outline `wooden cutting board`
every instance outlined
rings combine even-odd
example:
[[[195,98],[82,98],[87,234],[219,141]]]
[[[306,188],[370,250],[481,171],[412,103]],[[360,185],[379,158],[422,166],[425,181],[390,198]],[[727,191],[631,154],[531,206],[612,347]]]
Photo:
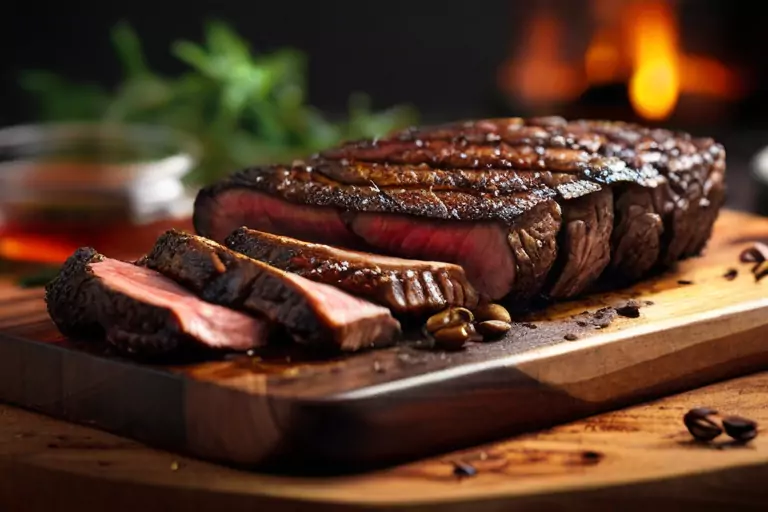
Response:
[[[748,264],[739,263],[738,254],[754,240],[768,240],[768,220],[728,211],[722,213],[706,256],[684,262],[676,270],[628,289],[556,305],[526,319],[503,341],[473,345],[463,352],[441,353],[408,345],[326,361],[310,360],[300,353],[280,352],[166,366],[141,364],[107,353],[102,344],[63,339],[47,318],[40,290],[0,289],[0,400],[71,421],[92,425],[160,447],[226,463],[290,472],[347,471],[397,463],[543,427],[768,367],[768,278],[757,283]],[[614,311],[601,308],[624,305],[630,299],[653,304],[642,307],[638,318],[617,317],[607,325]],[[724,277],[732,269],[739,271],[734,279]]]

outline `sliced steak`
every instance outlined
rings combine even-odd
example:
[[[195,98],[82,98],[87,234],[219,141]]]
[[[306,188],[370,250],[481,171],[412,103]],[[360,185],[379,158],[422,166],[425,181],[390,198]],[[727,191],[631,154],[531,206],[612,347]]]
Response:
[[[540,291],[562,298],[578,295],[603,276],[621,275],[633,281],[703,250],[723,201],[725,162],[724,148],[710,139],[695,139],[687,134],[604,121],[568,121],[555,117],[532,119],[492,119],[405,130],[382,139],[350,142],[294,164],[245,169],[199,192],[193,217],[197,232],[220,241],[241,226],[312,241],[390,255],[460,264],[479,293],[495,300],[505,297],[522,301]],[[653,191],[652,208],[640,190]],[[618,251],[609,272],[602,272],[612,258],[611,250]],[[540,226],[526,230],[535,235],[521,236],[520,226]],[[554,243],[549,236],[552,228],[562,228]],[[559,253],[556,265],[547,259]]]
[[[205,238],[172,230],[162,234],[153,248],[138,264],[156,270],[192,290],[207,301],[262,316],[283,327],[299,342],[316,346],[331,347],[347,351],[391,344],[400,332],[400,325],[387,309],[348,294],[332,286],[308,280],[298,275],[286,272],[243,255]]]
[[[504,194],[493,191],[478,192],[474,191],[434,190],[427,188],[383,188],[373,183],[363,186],[338,183],[315,171],[311,166],[302,165],[289,168],[277,166],[262,169],[248,169],[232,178],[226,185],[201,190],[196,198],[195,225],[198,232],[218,241],[223,240],[235,229],[244,225],[249,227],[255,216],[259,215],[263,224],[271,223],[283,228],[292,227],[292,231],[302,230],[307,236],[299,236],[294,233],[279,233],[308,240],[316,230],[313,238],[339,236],[337,219],[340,211],[412,215],[429,219],[491,221],[511,222],[533,207],[554,197],[558,191],[542,187],[533,190]],[[263,202],[271,198],[281,198],[290,203],[335,208],[317,220],[306,213],[318,214],[316,209],[291,211],[268,202],[266,207]],[[265,196],[254,199],[253,191]],[[250,193],[243,195],[243,189],[251,189]],[[323,226],[330,221],[331,227]]]
[[[360,247],[362,243],[354,234],[349,231],[338,210],[330,208],[298,205],[261,193],[255,196],[253,192],[246,189],[232,189],[221,195],[211,196],[208,205],[212,214],[210,218],[203,220],[198,216],[197,231],[214,240],[222,242],[235,229],[245,225],[276,234],[285,235],[320,243],[336,244],[353,248]]]
[[[430,259],[458,264],[463,267],[471,283],[490,299],[497,299],[507,294],[515,280],[515,260],[507,242],[508,228],[502,224],[491,222],[456,223],[433,221],[402,215],[384,215],[363,213],[355,216],[350,225],[350,229],[370,246],[386,254],[395,254],[405,258]],[[491,277],[486,270],[490,266],[496,270]]]
[[[547,273],[555,259],[557,251],[556,238],[560,223],[560,207],[555,201],[546,201],[508,225],[490,222],[456,223],[427,221],[405,216],[362,214],[356,216],[350,225],[350,229],[367,243],[385,252],[413,258],[434,258],[458,264],[464,268],[471,283],[481,291],[483,299],[498,300],[506,297],[518,301],[523,301],[535,295],[543,284],[541,280]]]
[[[612,189],[606,188],[599,192],[573,200],[564,203],[564,213],[560,260],[560,267],[554,283],[547,295],[556,299],[572,297],[580,294],[596,281],[611,260],[611,236],[614,218]]]
[[[447,263],[404,259],[348,250],[321,244],[316,244],[241,227],[231,234],[224,243],[227,247],[277,268],[297,274],[310,280],[334,286],[351,294],[359,296],[385,306],[398,314],[423,315],[436,312],[450,306],[473,308],[478,304],[478,295],[460,266]]]
[[[664,231],[662,215],[657,209],[664,203],[656,197],[662,189],[650,189],[630,184],[626,189],[617,191],[615,203],[616,224],[612,234],[612,248],[611,271],[619,279],[630,281],[638,279],[650,271],[659,259]]]
[[[522,216],[511,225],[507,237],[513,256],[515,265],[514,270],[515,277],[511,287],[511,291],[506,296],[513,304],[524,306],[530,299],[539,294],[552,267],[556,260],[558,253],[557,236],[561,227],[562,217],[562,212],[559,204],[553,200],[540,205]],[[500,292],[494,300],[501,299],[504,295]],[[482,268],[482,261],[477,261],[478,268]]]
[[[187,290],[153,270],[105,257],[91,248],[81,248],[68,258],[57,276],[46,287],[46,304],[50,316],[63,335],[104,338],[118,349],[132,354],[152,356],[166,354],[184,346],[198,345],[214,349],[245,350],[266,344],[268,332],[265,322],[239,312],[205,302]]]

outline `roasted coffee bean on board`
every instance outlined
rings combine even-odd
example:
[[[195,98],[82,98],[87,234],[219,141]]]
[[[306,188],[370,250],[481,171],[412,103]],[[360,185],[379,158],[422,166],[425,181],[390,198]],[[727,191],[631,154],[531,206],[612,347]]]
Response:
[[[426,328],[428,332],[433,333],[443,328],[450,327],[472,322],[475,319],[473,314],[469,309],[458,307],[450,307],[433,315],[426,321]]]
[[[709,441],[717,437],[722,434],[723,430],[719,423],[716,420],[718,412],[716,410],[706,407],[700,407],[689,410],[685,415],[683,419],[685,426],[694,438],[701,441]]]
[[[494,338],[501,337],[511,329],[511,324],[500,320],[488,320],[477,323],[477,330],[483,337],[490,338]]]
[[[498,304],[492,303],[479,305],[474,311],[475,318],[478,322],[487,321],[501,321],[510,324],[511,322],[511,316],[507,309]]]
[[[757,435],[757,424],[755,421],[745,418],[737,416],[729,416],[722,419],[723,427],[727,435],[739,442],[745,442],[755,438]]]
[[[473,330],[470,324],[466,323],[460,325],[442,328],[432,334],[437,345],[441,348],[449,350],[454,350],[462,348],[466,342],[471,340]]]

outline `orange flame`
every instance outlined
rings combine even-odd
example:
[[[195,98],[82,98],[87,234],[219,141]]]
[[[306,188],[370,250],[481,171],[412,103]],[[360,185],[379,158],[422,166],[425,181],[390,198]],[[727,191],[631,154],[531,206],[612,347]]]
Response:
[[[587,81],[591,84],[603,84],[616,82],[620,78],[622,65],[621,56],[618,47],[615,43],[615,36],[610,31],[606,30],[597,33],[589,46],[585,55],[585,70]]]
[[[561,56],[560,51],[564,46],[562,36],[564,32],[561,20],[551,12],[545,11],[535,16],[528,27],[527,33],[517,58],[506,61],[499,70],[499,80],[503,88],[533,104],[542,104],[573,99],[583,91],[584,81],[577,68]]]
[[[614,0],[592,0],[590,7],[592,20],[595,24],[594,34],[590,41],[584,57],[584,68],[588,84],[608,84],[622,81],[629,70],[627,66],[627,53],[623,44],[622,33],[622,17],[625,9],[625,5]]]
[[[632,21],[633,65],[634,69],[629,82],[629,97],[632,105],[638,114],[647,119],[654,120],[666,119],[673,111],[680,95],[681,83],[676,19],[674,14],[667,3],[662,1],[638,3],[631,16]]]
[[[692,56],[682,56],[680,64],[681,78],[681,88],[685,91],[713,97],[718,97],[731,100],[736,100],[744,94],[744,86],[741,79],[722,63],[716,60],[707,57],[690,55]]]
[[[574,99],[592,85],[627,83],[630,103],[637,115],[649,120],[662,120],[671,116],[683,94],[726,100],[739,99],[745,92],[744,78],[725,64],[713,58],[686,53],[683,48],[675,8],[676,0],[590,0],[590,16],[595,28],[582,60],[570,60],[561,54],[570,44],[567,31],[568,24],[547,7],[537,11],[527,26],[527,34],[515,58],[508,59],[499,70],[499,79],[502,88],[536,108]]]

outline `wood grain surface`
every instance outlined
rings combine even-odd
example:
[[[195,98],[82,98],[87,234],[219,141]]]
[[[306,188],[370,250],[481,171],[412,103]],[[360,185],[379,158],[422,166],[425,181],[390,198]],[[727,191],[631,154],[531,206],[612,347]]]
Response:
[[[274,471],[351,471],[398,463],[555,424],[768,367],[768,279],[757,283],[746,265],[738,263],[738,255],[751,241],[768,238],[768,220],[724,211],[705,257],[684,261],[678,269],[631,288],[556,305],[525,319],[505,340],[474,345],[456,354],[419,349],[416,336],[399,347],[338,359],[317,360],[293,351],[268,351],[256,357],[240,356],[213,361],[157,366],[134,363],[104,351],[104,344],[62,339],[45,315],[40,290],[8,289],[0,301],[0,399],[61,418],[93,425],[164,448],[230,464],[264,467]],[[653,303],[640,309],[640,318],[617,318],[610,323],[600,321],[602,307],[622,305],[631,299]],[[734,280],[723,277],[731,268],[740,271]]]
[[[768,434],[763,430],[749,445],[732,445],[725,436],[705,445],[693,442],[682,423],[682,417],[689,408],[708,404],[726,414],[740,414],[768,426],[768,371],[712,385],[645,404],[592,417],[546,430],[377,472],[341,477],[296,478],[240,471],[152,449],[138,443],[100,431],[0,405],[0,511],[66,511],[155,512],[171,510],[200,511],[308,511],[395,510],[486,511],[600,510],[645,511],[717,510],[762,511],[768,498]],[[472,477],[458,478],[454,473],[455,463],[468,463],[478,472]]]

